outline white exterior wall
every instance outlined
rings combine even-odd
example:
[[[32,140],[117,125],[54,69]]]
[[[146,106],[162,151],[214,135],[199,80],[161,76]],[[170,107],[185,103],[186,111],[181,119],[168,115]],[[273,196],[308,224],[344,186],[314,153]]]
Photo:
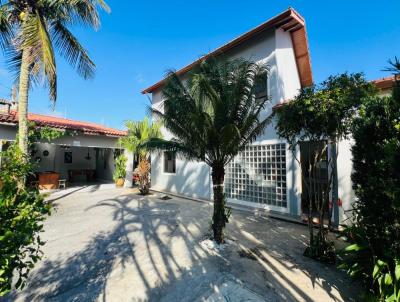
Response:
[[[273,106],[291,98],[296,95],[300,88],[300,81],[298,73],[290,34],[280,29],[264,32],[225,54],[229,58],[235,58],[240,57],[252,60],[261,64],[269,65],[268,89],[271,101],[261,117],[266,117],[270,114]],[[211,198],[211,184],[210,169],[205,163],[189,162],[177,157],[175,174],[168,174],[163,172],[163,154],[152,155],[152,189],[163,191],[191,197],[209,199]],[[288,150],[286,157],[287,179],[287,208],[275,208],[264,205],[234,200],[229,201],[296,215],[300,214],[301,175],[298,164]],[[274,144],[282,142],[277,136],[273,124],[268,127],[264,133],[254,144]],[[162,100],[161,89],[152,93],[152,106],[161,109]],[[164,130],[165,139],[171,138],[169,134]]]
[[[176,173],[164,173],[164,154],[160,153],[153,153],[151,156],[151,187],[155,190],[163,191],[195,198],[207,199],[211,199],[211,191],[210,168],[204,163],[193,161],[188,161],[179,157],[176,158]],[[152,94],[152,107],[163,111],[162,104],[162,100],[161,91]],[[161,129],[164,138],[168,139],[172,138],[171,134],[164,128]]]
[[[353,170],[351,147],[354,142],[351,138],[348,140],[344,140],[339,143],[338,150],[337,169],[338,167],[338,198],[342,200],[342,207],[339,207],[339,223],[348,222],[345,220],[349,217],[350,211],[352,207],[352,203],[355,199],[355,195],[354,191],[352,187],[351,175]]]

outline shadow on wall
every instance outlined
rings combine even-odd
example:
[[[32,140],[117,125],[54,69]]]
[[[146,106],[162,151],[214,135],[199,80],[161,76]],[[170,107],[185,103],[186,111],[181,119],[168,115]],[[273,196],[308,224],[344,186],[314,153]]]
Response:
[[[312,282],[312,289],[322,289],[327,292],[332,301],[340,301],[334,293],[337,291],[350,302],[349,287],[354,286],[333,267],[327,267],[301,255],[307,241],[306,228],[267,218],[234,212],[228,227],[228,234],[235,243],[219,255],[213,255],[200,244],[207,230],[206,220],[210,217],[211,209],[203,204],[191,202],[164,201],[156,200],[148,203],[145,198],[133,199],[133,195],[126,195],[113,199],[100,201],[94,206],[87,208],[87,212],[96,207],[109,207],[113,209],[113,219],[119,223],[112,232],[99,234],[92,238],[83,249],[65,259],[60,255],[59,260],[53,261],[45,260],[38,271],[32,274],[25,295],[27,301],[106,301],[106,292],[115,299],[141,301],[197,301],[212,294],[215,286],[220,287],[228,282],[239,284],[271,301],[316,301],[311,293],[304,289],[304,283]],[[239,254],[239,246],[252,251],[255,256],[247,257]],[[129,291],[122,291],[112,287],[122,283]],[[295,280],[294,273],[305,275],[304,279]],[[14,301],[17,295],[10,295],[8,301]],[[113,285],[108,284],[112,271]]]
[[[160,169],[163,169],[162,165],[152,166],[152,169],[156,168],[158,169],[157,173],[152,173],[152,187],[156,190],[160,190],[194,198],[210,199],[211,197],[210,170],[206,164],[198,162],[180,160],[176,170],[176,174],[166,174]],[[155,158],[160,162],[162,162],[162,156]]]

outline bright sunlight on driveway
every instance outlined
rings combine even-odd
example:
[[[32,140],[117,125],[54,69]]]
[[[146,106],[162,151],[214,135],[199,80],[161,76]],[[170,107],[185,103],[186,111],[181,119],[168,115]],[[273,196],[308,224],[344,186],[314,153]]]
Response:
[[[351,301],[356,287],[346,277],[332,266],[327,266],[302,256],[306,241],[307,227],[265,217],[256,217],[251,213],[234,211],[227,231],[228,243],[222,248],[215,247],[212,241],[206,241],[212,209],[208,204],[182,199],[161,200],[157,194],[146,197],[142,197],[132,190],[93,186],[70,189],[49,196],[56,208],[48,220],[42,237],[47,242],[44,248],[45,257],[31,273],[27,287],[20,293],[13,293],[7,298],[11,301],[191,301]]]

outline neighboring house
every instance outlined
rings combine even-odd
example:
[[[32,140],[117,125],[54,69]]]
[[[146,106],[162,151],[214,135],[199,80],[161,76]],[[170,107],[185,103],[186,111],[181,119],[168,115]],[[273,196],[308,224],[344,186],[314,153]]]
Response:
[[[125,151],[118,145],[118,139],[122,136],[127,135],[125,131],[118,130],[92,123],[72,120],[58,117],[28,113],[28,120],[34,123],[36,127],[48,127],[62,131],[65,135],[50,142],[36,142],[33,147],[32,160],[36,162],[35,172],[39,175],[54,173],[58,174],[59,178],[74,182],[97,181],[111,181],[115,167],[114,160],[116,156]],[[18,130],[18,115],[15,109],[12,108],[12,104],[2,101],[3,107],[0,107],[0,151],[8,146],[10,141],[14,141]],[[130,163],[130,171],[132,168],[132,163]],[[126,183],[129,187],[130,182]]]
[[[383,96],[387,96],[391,95],[395,81],[394,75],[380,79],[374,80],[372,81],[376,86],[379,90],[380,92],[379,94]]]
[[[300,166],[289,149],[287,142],[278,137],[272,123],[259,138],[242,152],[226,167],[225,188],[228,203],[242,206],[268,210],[274,214],[300,220],[303,215],[308,212],[307,194],[301,194],[306,190],[303,185]],[[274,107],[278,107],[295,96],[302,87],[310,86],[313,82],[308,43],[304,18],[295,9],[290,8],[282,13],[181,69],[176,72],[184,81],[189,72],[202,60],[210,56],[223,55],[228,58],[243,57],[269,66],[270,72],[265,93],[270,96],[271,103],[262,114],[265,116],[270,114]],[[212,198],[210,169],[205,163],[183,160],[168,151],[161,155],[152,155],[152,189],[189,197],[208,200]],[[338,205],[334,205],[332,218],[335,225],[343,222],[354,198],[351,180],[352,165],[351,156],[351,141],[346,140],[339,143],[337,178],[331,195],[339,197]],[[164,79],[142,91],[143,94],[152,93],[152,106],[162,110],[162,89],[166,79]],[[319,168],[317,175],[323,175],[319,181],[328,182],[328,166],[326,161]],[[297,149],[296,156],[306,165],[308,145]],[[164,128],[164,134],[167,138],[171,137]]]

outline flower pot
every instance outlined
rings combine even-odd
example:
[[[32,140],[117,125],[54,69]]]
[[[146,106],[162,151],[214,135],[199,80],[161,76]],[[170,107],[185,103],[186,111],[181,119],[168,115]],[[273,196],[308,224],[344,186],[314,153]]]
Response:
[[[118,178],[120,179],[117,179],[115,183],[116,183],[116,187],[123,187],[124,183],[124,179],[122,178]]]

